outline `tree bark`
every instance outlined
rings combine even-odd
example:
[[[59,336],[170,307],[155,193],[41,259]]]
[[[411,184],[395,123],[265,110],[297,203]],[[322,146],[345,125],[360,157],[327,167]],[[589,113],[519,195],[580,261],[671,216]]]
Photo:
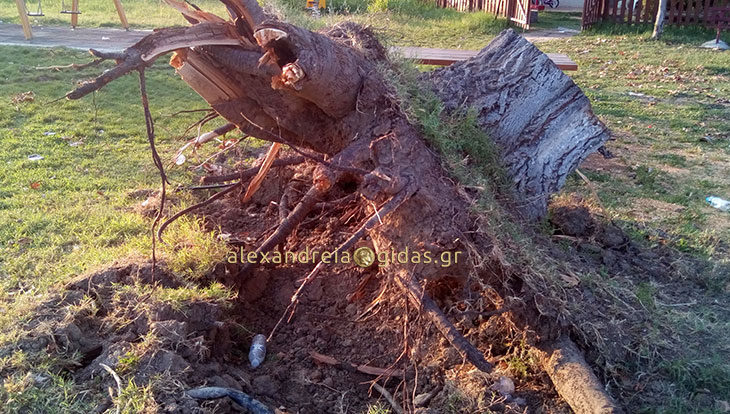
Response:
[[[424,76],[431,83],[431,87],[450,111],[465,108],[476,109],[478,123],[499,148],[503,165],[513,185],[516,204],[525,217],[531,220],[545,216],[548,198],[562,188],[568,175],[589,155],[602,146],[609,137],[608,129],[592,112],[590,102],[577,85],[566,75],[543,53],[523,37],[512,30],[507,30],[498,36],[474,58],[432,72]]]
[[[575,343],[566,336],[562,336],[555,341],[544,345],[536,353],[543,367],[552,381],[558,393],[569,405],[576,414],[619,414],[624,412],[605,391],[602,385],[586,362],[581,351],[576,347]]]
[[[652,40],[656,40],[660,39],[660,38],[663,33],[664,24],[666,19],[666,12],[667,0],[660,0],[659,3],[653,31],[651,38]]]

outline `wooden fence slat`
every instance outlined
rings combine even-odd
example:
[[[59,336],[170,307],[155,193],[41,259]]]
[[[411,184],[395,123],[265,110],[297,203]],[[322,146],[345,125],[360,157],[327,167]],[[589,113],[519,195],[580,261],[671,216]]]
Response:
[[[684,11],[685,1],[683,0],[677,0],[676,3],[677,8],[676,13],[676,24],[680,26],[684,24]]]
[[[685,11],[686,1],[684,0],[677,0],[677,24],[679,25],[683,25],[684,23],[685,15]]]
[[[622,23],[624,23],[627,6],[627,0],[621,0],[621,8],[619,21]]]
[[[647,7],[647,12],[645,16],[645,23],[652,23],[655,21],[658,10],[659,2],[658,0],[647,0],[647,4],[651,4],[651,7]]]

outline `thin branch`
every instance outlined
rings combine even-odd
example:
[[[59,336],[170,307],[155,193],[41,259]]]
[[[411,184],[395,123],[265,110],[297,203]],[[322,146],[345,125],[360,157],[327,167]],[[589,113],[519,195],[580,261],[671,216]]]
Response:
[[[350,372],[360,372],[365,374],[383,377],[404,377],[404,371],[391,368],[383,368],[366,365],[357,365],[352,363],[340,361],[333,357],[315,352],[314,350],[309,352],[311,358],[316,361],[325,364],[334,366]]]
[[[53,70],[58,71],[66,69],[70,69],[79,70],[89,67],[95,66],[101,63],[107,59],[99,58],[90,62],[82,64],[73,63],[66,65],[62,65],[41,67],[39,66],[35,67],[36,70]]]
[[[200,183],[215,183],[235,180],[237,179],[246,180],[251,178],[260,170],[260,163],[259,165],[243,170],[240,172],[217,176],[203,176]],[[289,157],[275,160],[272,164],[272,167],[281,167],[283,166],[300,164],[305,161],[304,157],[298,156],[294,157]]]
[[[159,209],[151,226],[152,242],[152,273],[154,278],[156,267],[156,247],[155,228],[162,217],[166,198],[166,186],[169,182],[165,173],[162,161],[156,149],[155,142],[154,122],[149,107],[149,103],[146,88],[146,82],[144,72],[144,68],[139,68],[140,89],[141,97],[144,113],[147,135],[151,150],[154,164],[158,169],[161,181],[161,193]]]
[[[238,184],[238,182],[234,183],[230,183],[214,184],[209,185],[195,186],[185,187],[184,189],[193,191],[194,190],[208,190],[213,189],[226,188]]]
[[[374,388],[386,399],[391,406],[393,410],[396,414],[403,414],[403,409],[397,403],[391,393],[377,383],[373,383],[372,386]]]
[[[162,242],[162,234],[169,225],[180,217],[190,212],[203,207],[231,192],[237,188],[241,187],[242,182],[236,182],[224,190],[217,193],[204,201],[191,206],[184,209],[178,212],[169,218],[164,222],[160,226],[157,232],[157,238]]]
[[[121,379],[117,373],[111,368],[107,365],[103,363],[98,364],[112,376],[115,381],[117,385],[117,397],[120,398],[122,394],[122,383]],[[116,414],[119,414],[121,410],[121,407],[118,402],[116,405]]]

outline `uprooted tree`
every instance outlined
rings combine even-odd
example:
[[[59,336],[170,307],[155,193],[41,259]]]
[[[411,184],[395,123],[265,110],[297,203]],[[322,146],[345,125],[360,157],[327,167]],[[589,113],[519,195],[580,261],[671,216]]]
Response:
[[[92,51],[100,60],[115,59],[117,66],[66,95],[76,100],[133,71],[140,72],[149,139],[155,136],[145,94],[143,70],[164,53],[174,52],[170,62],[185,82],[206,100],[215,112],[230,123],[206,135],[210,137],[238,128],[245,134],[274,143],[259,172],[277,165],[307,161],[316,163],[310,188],[290,211],[282,208],[280,224],[256,250],[261,255],[281,245],[310,211],[327,200],[329,191],[340,182],[356,183],[355,195],[371,214],[337,250],[346,252],[367,236],[377,252],[420,248],[435,254],[463,252],[467,259],[447,268],[432,263],[410,264],[391,263],[380,271],[428,316],[441,333],[477,368],[488,373],[493,368],[481,352],[464,337],[430,297],[422,285],[431,279],[477,277],[505,297],[511,294],[506,280],[512,276],[476,214],[470,208],[471,200],[443,169],[441,160],[427,144],[419,128],[410,123],[379,66],[387,65],[386,52],[369,31],[345,22],[319,34],[281,21],[263,11],[255,0],[223,0],[230,14],[229,21],[174,0],[165,0],[181,12],[193,26],[158,30],[123,52],[111,54]],[[505,172],[512,183],[515,211],[527,220],[544,216],[549,196],[562,187],[566,178],[586,156],[599,148],[609,136],[605,126],[592,114],[587,97],[543,53],[510,29],[501,34],[475,58],[422,76],[423,85],[440,95],[447,109],[473,108],[478,124],[497,145]],[[615,410],[584,363],[580,383],[573,381],[561,393],[577,411],[594,412]],[[516,325],[544,324],[545,339],[555,340],[561,335],[556,324],[541,318],[531,301],[524,300],[509,309]],[[240,180],[212,197],[221,197],[244,185],[256,172],[248,171],[228,177],[211,177],[209,181]],[[326,264],[321,261],[306,277],[291,302],[295,308],[300,293]],[[299,156],[274,161],[278,147],[285,144]],[[257,269],[245,265],[236,278],[243,280]],[[574,360],[583,360],[564,347],[556,348]],[[550,369],[565,373],[559,362]],[[256,188],[250,184],[244,202]]]

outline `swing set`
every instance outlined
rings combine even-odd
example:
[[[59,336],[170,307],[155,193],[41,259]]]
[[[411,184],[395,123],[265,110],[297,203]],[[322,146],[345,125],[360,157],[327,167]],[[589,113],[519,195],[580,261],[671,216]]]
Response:
[[[24,34],[25,38],[29,41],[33,37],[30,23],[28,17],[41,17],[45,15],[42,8],[42,0],[37,0],[35,11],[31,11],[27,6],[25,0],[15,0]],[[70,9],[66,5],[66,0],[61,0],[61,14],[71,14],[71,27],[76,28],[78,24],[78,16],[82,13],[79,9],[79,0],[71,0]],[[120,19],[121,23],[125,30],[129,30],[129,26],[124,9],[120,0],[113,0],[116,9]]]

